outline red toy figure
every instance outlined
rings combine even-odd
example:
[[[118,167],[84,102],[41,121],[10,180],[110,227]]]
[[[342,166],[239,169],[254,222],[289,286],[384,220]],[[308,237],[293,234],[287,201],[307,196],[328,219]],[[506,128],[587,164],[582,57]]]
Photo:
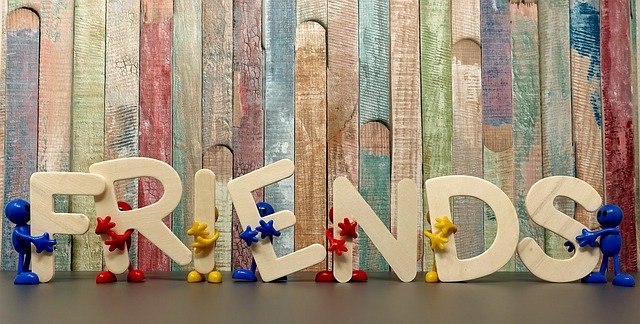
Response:
[[[113,222],[111,222],[111,216],[107,216],[103,219],[98,217],[97,221],[98,223],[95,230],[95,234],[103,234],[107,235],[111,238],[107,240],[104,243],[109,246],[109,251],[114,251],[115,249],[124,250],[125,243],[128,250],[131,245],[131,235],[134,229],[129,229],[123,234],[118,234],[111,230],[117,225]],[[140,269],[133,269],[131,262],[128,268],[127,282],[144,282],[145,278],[144,274]],[[108,270],[104,270],[97,275],[96,279],[96,283],[100,284],[105,283],[111,283],[117,281],[116,275]],[[126,211],[133,210],[131,206],[125,202],[118,201],[118,208],[122,211]]]
[[[345,245],[345,240],[334,238],[333,233],[333,227],[329,227],[325,232],[328,241],[327,250],[330,252],[335,252],[336,256],[341,256],[343,252],[348,252],[350,253]],[[343,222],[338,223],[338,226],[341,230],[339,234],[343,237],[350,237],[354,239],[358,237],[357,230],[357,222],[345,217]],[[316,273],[315,282],[334,282],[336,281],[332,271],[327,270]],[[350,282],[366,282],[368,279],[367,273],[362,270],[357,269],[353,270]],[[332,224],[333,222],[333,208],[331,208],[329,212],[329,217]]]

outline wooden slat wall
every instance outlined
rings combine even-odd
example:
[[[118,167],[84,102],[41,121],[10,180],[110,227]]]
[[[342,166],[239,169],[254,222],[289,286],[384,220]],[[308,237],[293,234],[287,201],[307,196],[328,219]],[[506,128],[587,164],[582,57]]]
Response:
[[[265,189],[264,199],[279,209],[294,209],[299,223],[274,241],[280,255],[324,240],[333,178],[347,175],[391,230],[396,226],[394,185],[402,178],[423,179],[456,173],[479,175],[501,187],[518,207],[522,236],[532,236],[553,256],[566,256],[562,239],[532,224],[523,205],[528,188],[542,176],[574,174],[605,194],[607,201],[621,204],[625,213],[622,263],[624,271],[637,269],[637,224],[634,178],[637,149],[633,145],[638,121],[637,26],[630,13],[636,12],[637,1],[613,0],[464,1],[428,0],[264,0],[197,0],[77,0],[74,5],[65,0],[0,0],[3,29],[7,11],[27,6],[40,16],[40,52],[29,78],[13,78],[31,56],[22,55],[4,71],[12,46],[0,46],[0,83],[10,88],[0,87],[0,182],[4,200],[24,195],[26,175],[36,170],[86,171],[93,162],[128,156],[149,156],[172,163],[182,177],[185,189],[181,205],[166,222],[183,241],[193,218],[193,174],[203,166],[217,173],[218,240],[216,262],[221,271],[250,266],[250,252],[238,237],[242,229],[234,222],[226,181],[284,157],[297,159],[296,177]],[[473,257],[493,242],[497,226],[492,211],[475,200],[454,199],[460,257]],[[82,236],[57,236],[57,269],[101,270],[101,242],[92,232]],[[118,197],[138,206],[156,202],[163,192],[156,182],[144,178],[118,182]],[[185,270],[169,262],[165,255],[142,238],[130,251],[133,262],[145,270]],[[388,270],[387,264],[361,230],[362,238],[354,249],[354,266],[371,271]],[[91,197],[57,197],[55,210],[71,210],[95,216]],[[597,226],[593,215],[563,199],[557,206],[589,227]],[[14,269],[15,263],[9,241],[11,227],[3,220],[2,269]],[[16,94],[13,84],[32,84],[37,84],[36,101]],[[432,254],[428,247],[418,255],[420,269],[431,269]],[[15,122],[35,116],[37,128],[15,127]],[[514,258],[504,269],[525,270]],[[331,257],[310,269],[319,270],[331,266]],[[417,223],[417,234],[430,226]],[[263,201],[262,189],[253,197]],[[38,160],[29,168],[23,163]]]
[[[7,13],[8,1],[0,1],[0,153],[0,190],[4,195],[5,167],[5,147],[6,131],[4,126],[6,121],[6,105],[7,107],[6,86],[6,29],[5,20]],[[3,235],[3,230],[0,229],[0,263],[2,261],[3,249],[2,238],[6,236]],[[1,263],[0,268],[3,267]]]

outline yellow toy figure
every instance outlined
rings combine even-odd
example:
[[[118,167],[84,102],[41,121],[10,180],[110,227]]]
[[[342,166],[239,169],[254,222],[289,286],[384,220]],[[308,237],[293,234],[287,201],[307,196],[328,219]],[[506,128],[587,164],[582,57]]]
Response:
[[[439,229],[439,232],[437,234],[433,234],[430,230],[425,230],[424,235],[428,238],[430,242],[430,246],[434,253],[444,250],[445,244],[449,241],[448,237],[452,234],[457,233],[457,226],[451,222],[451,221],[446,215],[441,217],[437,217],[435,227]],[[439,281],[437,271],[435,260],[435,256],[433,262],[432,270],[426,273],[425,278],[425,282],[434,283]],[[427,212],[427,219],[430,220],[429,215]]]
[[[197,257],[207,257],[213,250],[215,243],[219,237],[219,231],[215,228],[213,236],[210,236],[210,232],[207,230],[208,224],[203,222],[194,221],[193,225],[187,232],[187,234],[194,237],[194,241],[192,245],[194,252]],[[207,281],[211,283],[222,283],[222,274],[214,267],[211,272],[208,273],[207,277]],[[197,269],[189,272],[187,279],[188,283],[192,283],[204,281],[204,274],[200,273]],[[218,219],[218,213],[216,208],[215,214]]]

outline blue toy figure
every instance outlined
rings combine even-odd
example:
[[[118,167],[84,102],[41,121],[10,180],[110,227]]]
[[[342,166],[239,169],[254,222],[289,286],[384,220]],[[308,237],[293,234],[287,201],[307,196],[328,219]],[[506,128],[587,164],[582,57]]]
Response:
[[[5,207],[5,214],[8,219],[16,225],[12,233],[12,243],[18,254],[17,275],[14,281],[15,284],[39,284],[39,279],[37,275],[29,270],[31,255],[31,243],[35,245],[37,254],[44,250],[52,253],[56,241],[49,239],[49,234],[45,232],[43,235],[35,237],[30,235],[30,225],[27,224],[30,220],[30,205],[27,201],[20,199],[16,199],[10,201]]]
[[[278,237],[282,234],[273,227],[273,219],[266,223],[264,220],[260,220],[259,224],[254,231],[249,225],[239,236],[250,246],[254,243],[258,243],[258,234],[261,233],[261,238],[263,239],[268,237],[271,242],[274,236]],[[239,281],[244,281],[253,282],[257,281],[256,272],[257,266],[254,258],[252,259],[251,270],[243,269],[236,269],[232,274],[232,279]],[[265,202],[258,202],[256,206],[261,217],[265,217],[276,212],[271,205]],[[278,279],[279,280],[286,280],[286,276]]]
[[[605,273],[607,269],[609,257],[613,257],[614,261],[614,269],[615,275],[611,284],[620,286],[631,287],[635,286],[635,279],[629,274],[620,273],[619,253],[622,246],[622,239],[618,225],[621,224],[623,217],[623,211],[616,205],[610,204],[606,204],[599,209],[597,213],[597,220],[602,228],[601,230],[591,231],[583,229],[582,234],[577,236],[576,240],[582,248],[588,244],[592,247],[596,247],[596,239],[600,236],[599,247],[603,255],[603,259],[599,272],[593,272],[584,278],[582,282],[591,283],[606,283],[607,279]]]

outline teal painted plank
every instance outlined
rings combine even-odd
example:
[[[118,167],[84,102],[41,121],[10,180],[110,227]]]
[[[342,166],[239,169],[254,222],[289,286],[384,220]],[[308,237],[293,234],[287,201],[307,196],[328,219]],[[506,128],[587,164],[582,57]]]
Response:
[[[268,165],[282,159],[294,160],[294,91],[296,14],[296,0],[265,0],[264,5],[265,14],[264,28],[265,78],[264,89],[265,93],[264,104],[264,164]],[[277,211],[294,209],[294,178],[290,177],[265,188],[264,193],[264,200],[272,205]],[[274,246],[277,255],[284,255],[293,252],[294,238],[294,228],[292,227],[281,231],[281,236],[274,239]]]

